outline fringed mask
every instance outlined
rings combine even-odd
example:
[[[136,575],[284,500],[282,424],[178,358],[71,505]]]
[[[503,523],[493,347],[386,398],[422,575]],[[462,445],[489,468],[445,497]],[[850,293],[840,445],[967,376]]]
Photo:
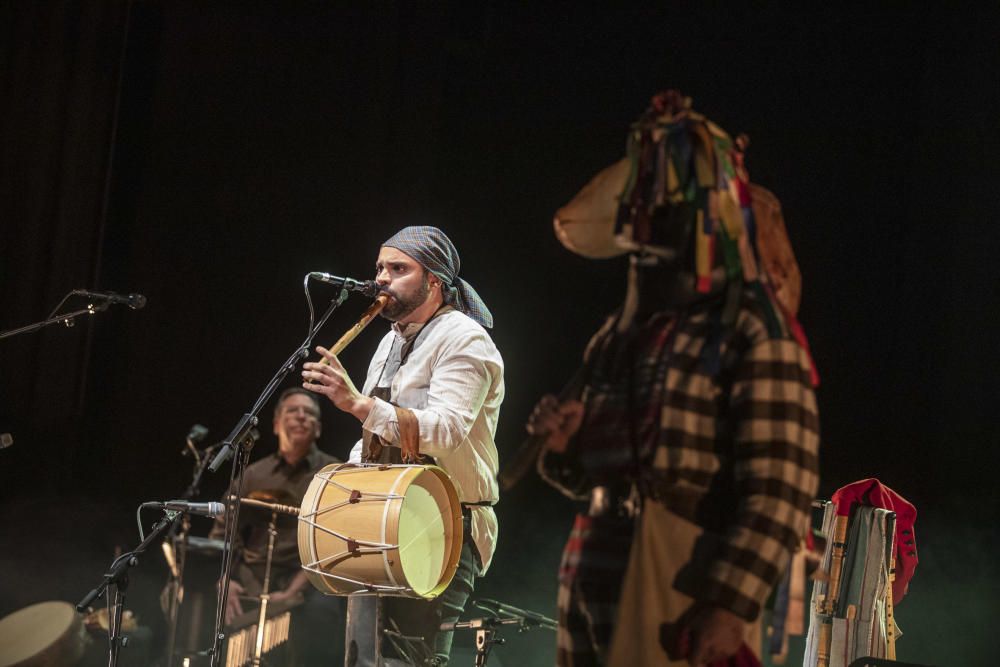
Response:
[[[770,312],[767,320],[773,336],[789,332],[806,344],[794,316],[800,303],[801,277],[786,232],[779,201],[767,190],[750,182],[743,159],[750,140],[743,134],[733,140],[725,131],[691,108],[691,100],[672,89],[654,95],[648,108],[630,128],[625,158],[598,173],[570,202],[558,210],[553,221],[556,236],[569,250],[589,258],[607,258],[630,253],[635,264],[672,263],[678,272],[693,276],[693,290],[700,294],[724,293],[722,326],[731,326],[743,294],[748,288]]]

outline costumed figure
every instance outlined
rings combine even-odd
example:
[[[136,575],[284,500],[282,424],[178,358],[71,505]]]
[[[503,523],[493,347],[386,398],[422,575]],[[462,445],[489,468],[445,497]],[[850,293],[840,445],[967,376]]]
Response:
[[[542,398],[528,422],[529,432],[546,438],[538,469],[545,479],[568,496],[590,503],[576,518],[560,565],[558,656],[559,665],[698,665],[727,659],[750,665],[758,660],[760,610],[808,526],[810,506],[818,486],[818,413],[813,389],[817,381],[803,332],[795,318],[800,296],[800,279],[775,196],[749,181],[743,162],[746,137],[735,140],[699,113],[676,90],[659,93],[630,130],[626,158],[602,171],[554,217],[555,234],[567,248],[590,259],[630,254],[625,301],[592,338],[584,354],[576,399]]]

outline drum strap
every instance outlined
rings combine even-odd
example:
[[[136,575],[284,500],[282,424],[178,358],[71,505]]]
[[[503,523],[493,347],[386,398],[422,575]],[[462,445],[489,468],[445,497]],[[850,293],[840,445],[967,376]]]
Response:
[[[417,463],[419,459],[419,423],[415,413],[411,410],[397,406],[393,406],[395,410],[399,427],[399,443],[401,450],[402,459],[404,463]]]
[[[419,452],[419,423],[416,415],[412,410],[392,404],[395,411],[399,428],[399,438],[398,447],[387,446],[378,435],[368,431],[363,431],[363,438],[362,461],[369,463],[393,464],[402,463],[425,463],[432,464],[434,460],[427,457],[422,457]],[[388,388],[376,388],[371,395],[388,401]]]

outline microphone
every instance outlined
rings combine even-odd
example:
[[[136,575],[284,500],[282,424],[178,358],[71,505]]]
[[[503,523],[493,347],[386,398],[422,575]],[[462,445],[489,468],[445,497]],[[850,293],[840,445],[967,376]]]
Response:
[[[202,442],[209,432],[207,428],[199,423],[192,426],[186,439],[190,441],[193,444],[198,444]]]
[[[172,500],[164,502],[158,502],[146,503],[145,505],[158,507],[163,509],[195,515],[215,518],[223,516],[225,512],[225,506],[220,502],[193,502],[182,500]]]
[[[490,599],[484,598],[480,598],[473,601],[473,605],[486,611],[497,614],[505,614],[523,619],[523,621],[537,624],[541,627],[551,629],[557,629],[557,622],[554,620],[536,612],[522,609]]]
[[[121,295],[114,292],[106,292],[82,290],[73,290],[73,294],[87,297],[93,299],[100,299],[108,302],[108,303],[128,305],[130,309],[137,310],[143,308],[146,304],[146,297],[140,294],[134,293],[126,295]]]
[[[186,456],[193,455],[197,461],[199,458],[199,453],[196,446],[204,440],[209,431],[206,427],[200,424],[196,424],[191,427],[185,441],[185,448],[181,450],[181,455]]]
[[[347,277],[343,277],[321,272],[310,272],[309,277],[320,281],[336,285],[348,290],[359,292],[370,298],[374,298],[380,290],[375,281],[370,280],[360,281]]]

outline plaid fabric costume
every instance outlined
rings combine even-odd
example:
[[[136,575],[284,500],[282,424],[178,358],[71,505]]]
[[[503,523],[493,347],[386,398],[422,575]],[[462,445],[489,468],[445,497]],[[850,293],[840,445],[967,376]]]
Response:
[[[731,139],[722,129],[691,109],[691,100],[672,89],[658,93],[631,128],[627,145],[627,175],[615,166],[602,172],[556,215],[556,234],[570,249],[590,257],[632,252],[629,292],[621,312],[594,336],[585,355],[584,419],[566,455],[546,452],[538,463],[543,476],[570,496],[585,499],[596,486],[627,510],[640,497],[645,507],[637,526],[612,509],[577,518],[560,571],[558,662],[564,665],[628,664],[682,659],[672,632],[683,633],[683,614],[695,604],[718,605],[752,622],[807,526],[811,500],[817,488],[818,421],[813,387],[818,383],[805,336],[794,315],[799,296],[797,283],[781,284],[783,265],[774,253],[785,233],[773,195],[751,185],[743,160],[748,138]]]
[[[597,484],[623,492],[634,483],[643,497],[663,503],[669,510],[724,538],[722,548],[714,554],[707,578],[686,595],[727,609],[748,620],[755,619],[808,523],[810,504],[818,487],[818,419],[808,355],[786,330],[769,329],[766,312],[751,289],[743,295],[734,327],[721,335],[717,323],[723,300],[715,297],[672,313],[659,313],[620,332],[614,317],[593,337],[585,356],[590,375],[582,396],[586,409],[583,425],[566,455],[547,453],[540,463],[545,478],[565,493],[581,499]],[[567,544],[560,569],[558,663],[562,665],[602,665],[613,627],[633,527],[630,518],[579,516]],[[718,354],[719,368],[711,361]]]

